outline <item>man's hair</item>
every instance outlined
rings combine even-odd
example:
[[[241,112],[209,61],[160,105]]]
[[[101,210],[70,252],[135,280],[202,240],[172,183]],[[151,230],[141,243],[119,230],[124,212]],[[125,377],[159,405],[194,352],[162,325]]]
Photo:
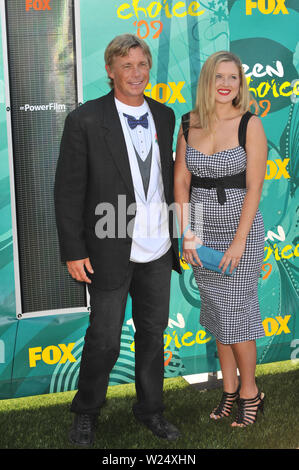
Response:
[[[128,55],[130,49],[140,47],[143,51],[147,58],[149,63],[149,68],[153,67],[152,66],[152,58],[150,50],[148,45],[143,40],[132,34],[127,33],[122,35],[116,36],[108,45],[106,49],[104,54],[105,64],[111,67],[114,57],[119,56],[123,57]],[[109,84],[110,88],[113,88],[113,81],[109,76]]]

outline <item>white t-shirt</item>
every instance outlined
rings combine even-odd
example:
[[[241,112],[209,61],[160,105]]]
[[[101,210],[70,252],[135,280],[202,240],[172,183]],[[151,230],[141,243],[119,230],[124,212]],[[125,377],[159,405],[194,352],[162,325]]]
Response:
[[[165,200],[163,183],[161,171],[160,153],[156,135],[156,131],[154,121],[149,106],[145,100],[141,106],[134,107],[124,104],[115,98],[115,103],[117,108],[125,139],[128,153],[137,207],[134,228],[132,236],[132,244],[130,260],[136,262],[149,262],[159,258],[165,254],[169,249],[171,245],[169,233],[167,206]],[[142,160],[146,159],[151,147],[152,144],[152,158],[148,191],[146,197],[134,147]],[[147,129],[140,125],[132,129],[129,127],[127,119],[124,115],[125,113],[138,119],[146,113],[148,113],[148,119],[149,125]]]

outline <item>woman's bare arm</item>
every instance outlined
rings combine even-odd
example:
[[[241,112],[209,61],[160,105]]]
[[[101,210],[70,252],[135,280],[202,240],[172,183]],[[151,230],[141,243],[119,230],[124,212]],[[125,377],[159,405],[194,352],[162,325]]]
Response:
[[[247,163],[246,176],[246,193],[244,200],[239,223],[234,239],[221,261],[220,265],[224,272],[231,261],[231,271],[238,265],[241,257],[245,249],[246,244],[246,240],[250,230],[258,208],[261,196],[263,184],[265,176],[267,160],[267,141],[260,118],[253,116],[248,123],[246,142]]]
[[[196,251],[196,245],[199,241],[196,236],[192,233],[190,229],[187,229],[189,222],[189,205],[190,193],[191,175],[186,165],[185,159],[186,149],[186,143],[181,127],[178,134],[176,152],[176,156],[174,168],[174,194],[177,210],[177,216],[179,221],[180,231],[182,235],[185,231],[183,245],[183,257],[188,263],[196,265],[198,264],[202,265]],[[196,262],[193,261],[195,257]]]

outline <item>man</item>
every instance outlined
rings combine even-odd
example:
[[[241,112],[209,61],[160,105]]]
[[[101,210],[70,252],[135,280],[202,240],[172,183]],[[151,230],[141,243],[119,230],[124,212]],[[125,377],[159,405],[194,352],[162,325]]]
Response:
[[[135,329],[135,379],[137,402],[133,408],[134,415],[157,436],[171,440],[178,438],[179,431],[163,417],[163,397],[164,355],[163,334],[168,322],[171,269],[180,270],[175,225],[169,212],[165,225],[165,205],[173,204],[173,170],[172,143],[175,121],[173,110],[143,95],[148,80],[152,61],[150,51],[145,42],[130,33],[114,38],[105,51],[106,70],[110,79],[111,92],[101,98],[89,101],[68,115],[65,123],[55,181],[55,203],[57,224],[62,260],[67,262],[69,272],[75,280],[88,283],[91,311],[82,354],[78,386],[71,408],[75,415],[70,437],[71,442],[81,445],[93,444],[97,417],[105,400],[110,373],[119,355],[121,331],[128,294],[132,297],[132,313]],[[108,208],[113,208],[114,218],[107,218]]]

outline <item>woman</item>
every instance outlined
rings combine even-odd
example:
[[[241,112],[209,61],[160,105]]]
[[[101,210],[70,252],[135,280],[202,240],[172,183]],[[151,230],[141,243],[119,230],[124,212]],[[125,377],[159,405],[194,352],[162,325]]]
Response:
[[[236,400],[238,404],[238,412],[232,426],[245,426],[255,422],[259,410],[263,411],[264,394],[258,390],[255,380],[256,356],[256,339],[264,335],[257,295],[257,286],[264,255],[264,228],[262,216],[258,209],[266,169],[267,153],[267,142],[261,120],[248,112],[250,99],[246,80],[240,59],[230,52],[220,51],[209,57],[203,66],[199,79],[195,109],[183,118],[188,129],[184,132],[181,125],[178,137],[175,166],[175,199],[180,211],[179,218],[181,233],[184,234],[182,251],[183,259],[192,266],[201,297],[200,323],[215,336],[223,379],[224,391],[220,402],[210,415],[213,420],[229,415]],[[221,273],[204,268],[195,250],[198,243],[225,253],[220,262]],[[232,276],[223,274],[230,265],[229,273],[236,269]],[[240,374],[241,387],[237,375],[237,368]]]

